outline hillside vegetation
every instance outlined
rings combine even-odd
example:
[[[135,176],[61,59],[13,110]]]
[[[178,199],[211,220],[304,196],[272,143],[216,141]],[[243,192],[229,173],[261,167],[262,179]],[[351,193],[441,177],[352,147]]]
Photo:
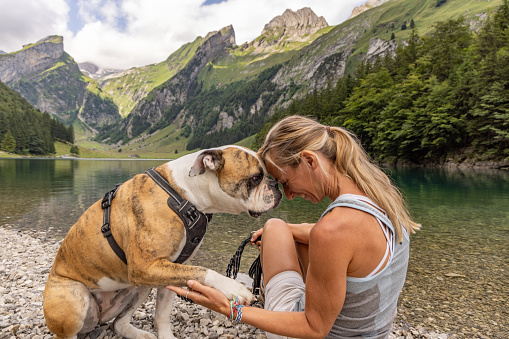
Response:
[[[311,116],[325,124],[345,127],[356,134],[368,152],[378,161],[408,160],[415,163],[440,162],[452,159],[456,161],[473,160],[509,159],[509,1],[505,0],[493,15],[489,15],[483,27],[476,33],[472,33],[465,18],[450,19],[434,24],[427,34],[421,36],[417,27],[409,32],[408,46],[399,48],[394,56],[379,58],[373,63],[362,63],[353,75],[342,78],[333,86],[324,91],[311,93],[301,100],[293,102],[289,108],[278,112],[257,136],[257,146],[261,143],[269,128],[278,120],[285,116],[295,114]]]
[[[34,108],[23,98],[19,94],[0,82],[0,149],[6,152],[11,152],[21,154],[47,155],[55,152],[54,142],[61,141],[70,143],[74,143],[74,133],[72,127],[67,127],[53,118],[47,113],[42,113]]]

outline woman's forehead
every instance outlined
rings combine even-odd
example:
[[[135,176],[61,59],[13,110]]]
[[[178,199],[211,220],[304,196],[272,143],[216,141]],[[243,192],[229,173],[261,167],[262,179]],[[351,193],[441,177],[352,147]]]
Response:
[[[275,164],[271,161],[268,161],[265,163],[267,170],[274,180],[281,182],[282,181],[286,181],[286,177],[288,173],[289,168],[285,166],[279,166]]]

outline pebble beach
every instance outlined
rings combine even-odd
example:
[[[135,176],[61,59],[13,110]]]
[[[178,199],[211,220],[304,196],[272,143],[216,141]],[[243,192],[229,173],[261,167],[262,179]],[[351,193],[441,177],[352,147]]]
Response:
[[[0,339],[28,338],[39,339],[54,338],[46,326],[42,311],[43,295],[44,287],[55,255],[60,245],[59,241],[46,237],[45,233],[15,230],[7,227],[0,227],[0,243],[2,248],[0,252]],[[197,305],[182,300],[176,299],[173,315],[174,335],[178,338],[245,338],[262,339],[266,338],[264,332],[246,324],[235,324],[231,322],[224,316]],[[454,334],[435,331],[426,331],[422,326],[409,326],[408,324],[396,322],[389,338],[393,339],[398,338],[410,339],[415,338],[444,339],[461,337]],[[132,322],[134,326],[156,334],[155,328],[152,321],[155,308],[154,290],[148,300],[135,312]],[[105,324],[97,327],[94,331],[85,335],[79,335],[81,339],[122,339],[110,329],[110,324]]]

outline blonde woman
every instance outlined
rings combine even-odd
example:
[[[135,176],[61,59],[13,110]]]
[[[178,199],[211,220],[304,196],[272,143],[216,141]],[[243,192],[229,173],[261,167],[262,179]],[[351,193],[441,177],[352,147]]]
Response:
[[[290,116],[280,121],[269,131],[264,144],[258,152],[272,177],[281,184],[288,199],[300,196],[316,204],[327,197],[333,201],[316,224],[291,224],[279,219],[272,219],[253,235],[252,241],[263,235],[260,247],[265,289],[265,309],[237,305],[218,291],[193,281],[188,282],[192,292],[176,287],[168,287],[181,295],[186,295],[197,303],[224,314],[234,320],[241,321],[267,331],[267,338],[345,338],[349,337],[388,338],[397,310],[397,301],[405,280],[409,256],[409,235],[421,227],[411,220],[400,193],[383,172],[371,162],[354,136],[342,128],[322,125],[311,119],[299,116]]]

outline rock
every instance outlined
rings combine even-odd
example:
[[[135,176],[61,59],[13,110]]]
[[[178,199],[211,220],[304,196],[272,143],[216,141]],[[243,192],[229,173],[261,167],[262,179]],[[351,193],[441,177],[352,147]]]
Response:
[[[4,83],[21,79],[22,77],[32,73],[37,73],[42,71],[54,64],[61,57],[64,52],[63,43],[63,37],[59,36],[49,36],[42,39],[33,44],[25,45],[21,51],[3,56],[2,61],[0,64],[0,80]]]
[[[329,25],[323,16],[319,17],[308,7],[306,7],[295,11],[287,9],[283,14],[272,19],[264,28],[261,35],[274,35],[277,39],[272,42],[275,43],[285,40],[300,40],[304,35],[312,34],[321,29]],[[272,44],[269,40],[267,44]]]
[[[377,57],[382,57],[386,55],[394,55],[397,48],[397,44],[395,40],[388,41],[378,38],[371,38],[369,44],[368,50],[365,59],[372,63]]]
[[[465,277],[467,276],[459,274],[453,273],[446,273],[445,276],[448,277]]]
[[[370,9],[381,5],[391,0],[368,0],[367,2],[361,5],[354,8],[350,16],[350,19]]]

